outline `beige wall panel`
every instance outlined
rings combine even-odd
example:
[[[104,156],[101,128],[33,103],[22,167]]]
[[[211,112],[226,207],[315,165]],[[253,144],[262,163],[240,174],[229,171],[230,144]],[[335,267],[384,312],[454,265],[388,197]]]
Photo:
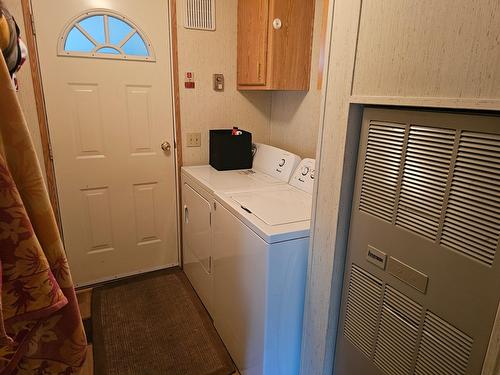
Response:
[[[386,0],[363,0],[353,87],[353,96],[373,96],[500,99],[500,5],[499,0],[445,0],[441,1],[427,0],[416,1]]]
[[[329,37],[331,55],[327,63],[328,84],[323,104],[325,112],[321,119],[318,158],[319,164],[314,209],[303,337],[301,374],[331,374],[334,356],[334,348],[349,224],[349,219],[360,125],[362,104],[387,104],[482,109],[499,109],[500,71],[495,65],[499,57],[500,14],[496,0],[474,1],[454,1],[336,0],[329,10],[333,17],[329,22]],[[498,329],[494,330],[482,375],[500,375]],[[361,3],[363,11],[359,49],[356,57],[357,34]],[[355,61],[357,62],[354,85],[353,80]],[[500,327],[500,313],[495,327]]]
[[[18,74],[19,89],[18,94],[19,100],[34,143],[36,153],[38,157],[40,165],[42,169],[42,174],[45,180],[45,172],[44,159],[38,122],[37,111],[31,74],[29,56],[27,60]],[[22,8],[20,0],[3,0],[4,3],[16,20],[21,32],[21,37],[24,39],[25,32]]]
[[[312,53],[310,87],[309,92],[287,91],[276,91],[272,93],[271,126],[270,143],[275,146],[286,149],[303,157],[315,158],[318,132],[320,120],[321,94],[321,90],[317,89],[317,83],[319,66],[321,35],[322,13],[324,0],[317,0],[315,5],[314,26]]]
[[[269,143],[269,123],[271,103],[271,94],[266,92],[238,92],[236,88],[237,32],[237,1],[218,1],[216,5],[216,31],[201,31],[184,29],[184,10],[182,1],[178,1],[177,8],[180,87],[181,117],[183,144],[183,165],[203,164],[208,162],[208,131],[212,128],[227,128],[235,125],[252,132],[254,141]],[[222,73],[225,77],[225,92],[214,92],[212,85],[213,73]],[[202,142],[201,147],[187,147],[186,136],[188,132],[202,132]],[[185,72],[193,72],[196,85],[196,89],[184,89]]]
[[[321,119],[320,137],[318,155],[319,163],[317,167],[318,175],[313,204],[313,223],[311,231],[313,236],[310,247],[308,277],[304,316],[301,374],[331,375],[343,277],[343,271],[349,227],[348,223],[352,196],[352,186],[356,161],[357,139],[361,118],[360,107],[351,108],[349,100],[354,64],[356,41],[361,0],[335,0],[330,7],[330,15],[333,11],[333,26],[331,30],[331,53],[327,65],[328,83],[323,104],[325,111]]]

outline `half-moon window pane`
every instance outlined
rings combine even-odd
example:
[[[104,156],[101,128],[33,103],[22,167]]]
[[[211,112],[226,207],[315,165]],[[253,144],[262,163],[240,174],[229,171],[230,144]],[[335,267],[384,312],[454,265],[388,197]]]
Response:
[[[59,55],[64,56],[69,56],[74,55],[81,58],[120,59],[127,60],[155,61],[154,51],[147,37],[138,26],[125,16],[110,10],[95,9],[97,10],[88,10],[76,17],[68,24],[60,37],[58,47]]]
[[[98,53],[112,54],[116,54],[114,55],[120,54],[120,52],[114,48],[110,47],[104,47],[97,50]]]
[[[124,52],[129,55],[142,56],[148,56],[148,52],[145,43],[138,33],[135,33],[122,47]]]
[[[65,51],[84,52],[91,52],[95,47],[95,45],[81,32],[74,26],[68,34],[65,45]]]
[[[93,38],[100,44],[105,44],[104,16],[101,15],[96,16],[92,16],[85,19],[79,22],[80,26]]]
[[[128,36],[133,29],[125,22],[121,20],[111,16],[108,19],[109,34],[110,40],[109,38],[110,44],[114,44],[119,45],[123,42],[125,37]]]

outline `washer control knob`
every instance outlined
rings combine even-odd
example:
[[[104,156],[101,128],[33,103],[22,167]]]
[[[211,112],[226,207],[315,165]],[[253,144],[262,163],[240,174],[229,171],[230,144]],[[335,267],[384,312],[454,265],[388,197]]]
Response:
[[[310,168],[306,166],[302,168],[301,174],[304,176],[306,176],[309,172]]]
[[[283,167],[286,163],[286,160],[283,158],[282,158],[279,163],[279,165],[278,163],[279,167]]]

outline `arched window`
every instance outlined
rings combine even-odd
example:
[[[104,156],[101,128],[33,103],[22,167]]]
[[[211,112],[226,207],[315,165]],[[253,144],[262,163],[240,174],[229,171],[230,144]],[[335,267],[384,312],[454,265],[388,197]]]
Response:
[[[155,60],[154,52],[151,44],[145,35],[136,24],[126,17],[113,11],[100,9],[86,12],[78,16],[68,23],[60,37],[58,48],[58,54],[62,56],[70,56],[113,59],[140,60],[153,61]]]

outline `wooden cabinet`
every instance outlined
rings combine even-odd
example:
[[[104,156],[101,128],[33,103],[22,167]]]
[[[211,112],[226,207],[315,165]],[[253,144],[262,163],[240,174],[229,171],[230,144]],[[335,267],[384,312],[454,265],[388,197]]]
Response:
[[[238,0],[238,51],[237,82],[239,90],[308,90],[310,79],[311,55],[315,4],[315,0]]]

